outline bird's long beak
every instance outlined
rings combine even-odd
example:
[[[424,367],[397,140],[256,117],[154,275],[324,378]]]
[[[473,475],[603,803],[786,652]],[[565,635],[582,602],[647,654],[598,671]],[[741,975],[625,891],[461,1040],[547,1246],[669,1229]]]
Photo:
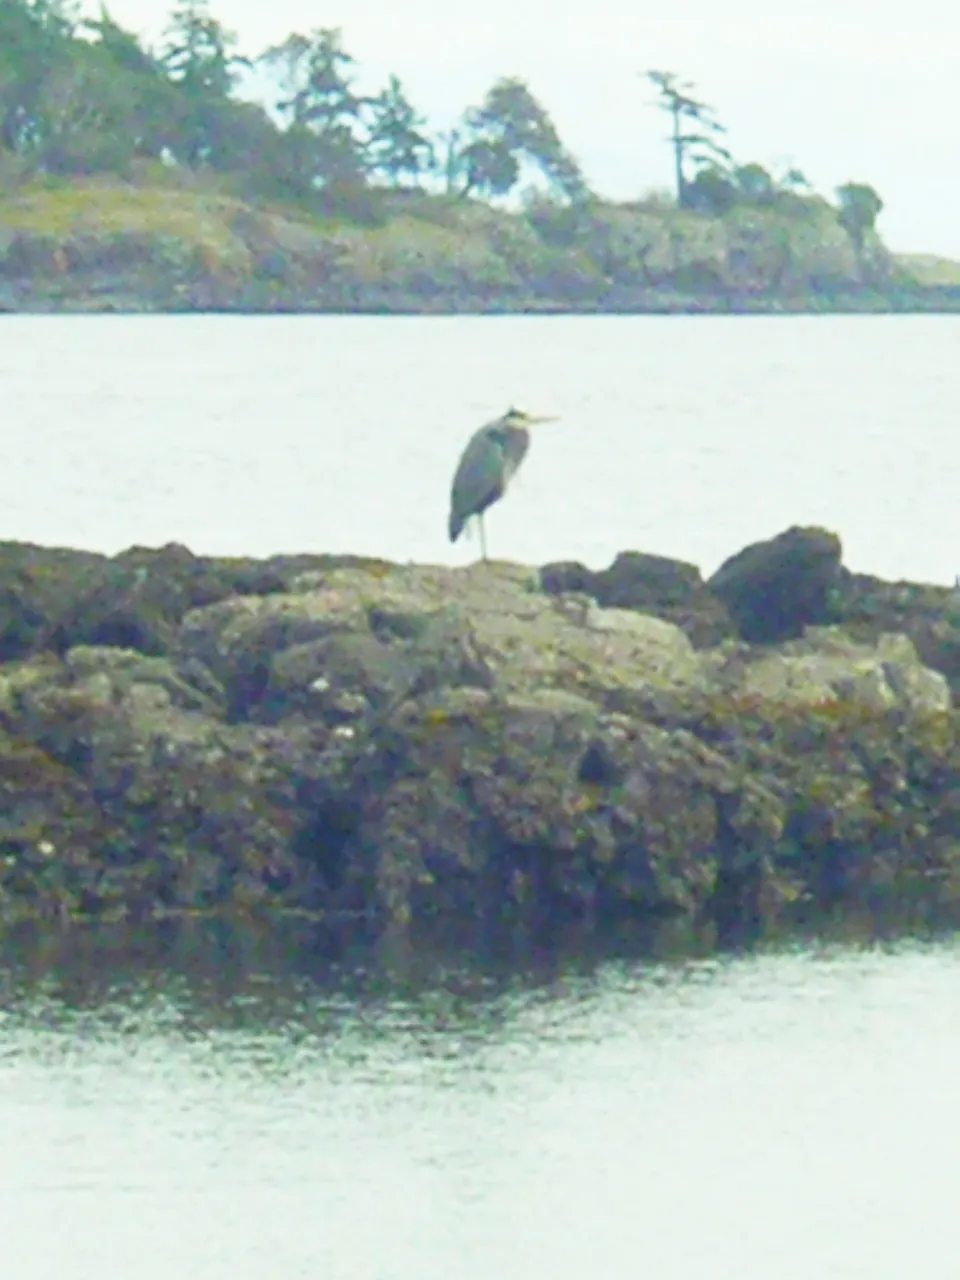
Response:
[[[538,424],[542,424],[559,421],[559,415],[529,415],[527,419],[528,424],[533,425]]]

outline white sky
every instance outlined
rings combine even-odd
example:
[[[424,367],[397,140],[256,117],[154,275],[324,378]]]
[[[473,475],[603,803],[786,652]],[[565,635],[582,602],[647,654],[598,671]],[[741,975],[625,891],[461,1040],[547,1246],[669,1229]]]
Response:
[[[825,195],[847,179],[871,182],[886,202],[878,227],[893,249],[960,256],[960,161],[956,103],[960,90],[960,4],[949,0],[824,0],[682,0],[487,0],[482,4],[450,0],[212,0],[211,13],[239,35],[243,53],[254,55],[294,30],[340,26],[347,50],[357,58],[361,88],[377,89],[394,71],[435,130],[449,127],[464,108],[477,103],[497,75],[519,75],[553,116],[562,137],[598,191],[619,199],[671,183],[671,160],[662,139],[667,119],[647,105],[653,93],[637,74],[648,67],[674,71],[693,82],[730,131],[726,142],[738,160],[798,166]],[[154,38],[163,28],[174,0],[108,0],[108,10],[122,24]]]

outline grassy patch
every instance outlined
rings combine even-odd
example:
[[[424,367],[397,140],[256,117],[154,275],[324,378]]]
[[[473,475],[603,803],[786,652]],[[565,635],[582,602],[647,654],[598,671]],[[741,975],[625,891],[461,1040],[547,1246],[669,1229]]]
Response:
[[[250,254],[243,240],[231,229],[231,220],[245,207],[241,201],[220,194],[173,187],[139,187],[120,182],[100,180],[46,185],[31,185],[0,195],[0,223],[8,232],[64,241],[93,237],[101,239],[140,237],[162,241],[175,240],[201,254],[205,263],[215,267],[242,270],[249,265]]]
[[[960,286],[960,262],[934,255],[924,254],[900,254],[895,256],[897,264],[909,274],[920,285],[926,287],[937,287]]]

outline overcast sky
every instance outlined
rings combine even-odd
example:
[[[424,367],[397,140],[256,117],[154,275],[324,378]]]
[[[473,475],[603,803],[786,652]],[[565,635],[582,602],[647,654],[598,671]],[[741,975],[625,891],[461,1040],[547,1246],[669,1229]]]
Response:
[[[960,255],[960,128],[955,100],[960,91],[960,7],[952,0],[804,0],[797,5],[767,0],[693,0],[658,5],[627,0],[335,0],[212,0],[213,15],[238,34],[244,52],[253,55],[293,31],[337,25],[358,63],[360,87],[377,89],[392,71],[398,74],[415,104],[436,128],[448,128],[466,106],[476,104],[497,75],[519,75],[554,117],[561,135],[598,191],[619,199],[671,183],[670,156],[662,141],[666,119],[648,106],[652,91],[637,76],[645,68],[670,69],[692,81],[729,129],[728,146],[739,160],[800,167],[817,188],[827,194],[847,179],[874,184],[887,205],[878,224],[888,244],[896,250]],[[114,19],[153,38],[161,32],[172,5],[160,0],[107,0]]]

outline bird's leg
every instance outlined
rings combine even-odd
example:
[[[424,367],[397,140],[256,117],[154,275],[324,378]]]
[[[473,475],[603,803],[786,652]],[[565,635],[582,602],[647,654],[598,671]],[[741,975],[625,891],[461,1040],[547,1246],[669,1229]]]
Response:
[[[479,513],[478,517],[479,529],[480,533],[481,551],[482,560],[487,561],[487,554],[485,536],[485,530],[483,513]]]

